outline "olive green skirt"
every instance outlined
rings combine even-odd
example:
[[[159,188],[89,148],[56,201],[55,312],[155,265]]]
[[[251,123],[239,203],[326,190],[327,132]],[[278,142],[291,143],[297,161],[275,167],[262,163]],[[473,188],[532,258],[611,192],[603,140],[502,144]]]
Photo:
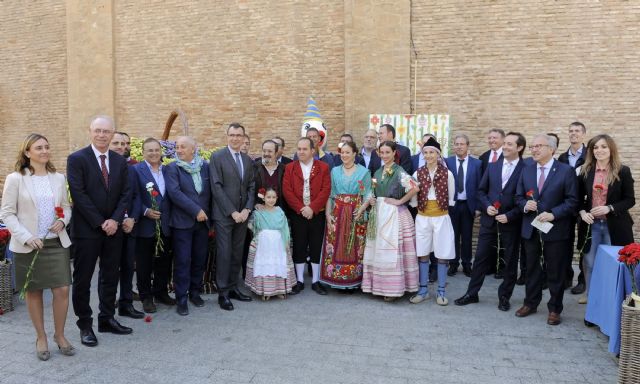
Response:
[[[70,285],[71,281],[70,261],[68,248],[63,248],[58,238],[44,239],[44,248],[40,252],[34,264],[31,281],[27,287],[27,291],[61,287]],[[25,283],[28,270],[37,251],[33,251],[29,253],[14,253],[14,258],[16,278],[16,289],[21,290]]]

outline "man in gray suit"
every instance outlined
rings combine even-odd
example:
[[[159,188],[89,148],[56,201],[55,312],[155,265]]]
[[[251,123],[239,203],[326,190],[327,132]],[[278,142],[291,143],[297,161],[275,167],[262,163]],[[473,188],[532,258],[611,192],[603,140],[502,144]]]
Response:
[[[231,123],[227,129],[227,136],[228,146],[212,154],[209,166],[212,197],[214,227],[216,232],[216,277],[219,295],[218,302],[221,308],[225,310],[234,310],[231,298],[243,301],[251,301],[250,297],[242,293],[238,288],[238,282],[242,261],[243,249],[247,228],[247,220],[254,205],[254,178],[253,163],[249,156],[240,152],[245,135],[245,129],[240,123]]]

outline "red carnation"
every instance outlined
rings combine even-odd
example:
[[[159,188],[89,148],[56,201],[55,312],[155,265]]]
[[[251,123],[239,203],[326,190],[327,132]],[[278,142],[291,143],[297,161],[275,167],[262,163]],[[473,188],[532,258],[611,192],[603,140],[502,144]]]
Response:
[[[260,188],[258,191],[258,193],[264,196],[266,193],[266,189],[264,188]]]
[[[604,185],[602,184],[596,184],[592,187],[595,189],[600,191],[604,190]]]
[[[0,310],[0,316],[4,314],[4,311],[1,307]]]
[[[496,202],[492,202],[494,203],[492,204],[495,209],[499,210],[501,206],[501,202],[499,201],[494,201]]]
[[[149,315],[148,315],[144,318],[144,322],[149,323],[153,322],[152,321],[152,317]]]
[[[159,192],[155,190],[154,189],[151,193],[151,194],[153,197],[157,197],[159,194]]]
[[[534,192],[533,190],[529,190],[526,194],[527,197],[532,198],[534,197]]]
[[[63,218],[65,217],[64,212],[62,207],[56,207],[54,208],[55,212],[57,218]]]

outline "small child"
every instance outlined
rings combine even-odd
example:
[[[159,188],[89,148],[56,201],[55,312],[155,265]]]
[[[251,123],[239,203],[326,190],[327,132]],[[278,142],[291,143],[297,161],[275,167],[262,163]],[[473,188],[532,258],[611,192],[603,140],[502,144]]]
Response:
[[[249,289],[266,301],[272,296],[277,295],[282,299],[286,298],[286,294],[291,292],[297,281],[291,254],[290,243],[290,233],[287,219],[282,209],[276,206],[278,196],[274,189],[270,188],[259,192],[257,196],[265,201],[262,209],[253,212],[253,226],[254,236],[250,244],[245,282]]]

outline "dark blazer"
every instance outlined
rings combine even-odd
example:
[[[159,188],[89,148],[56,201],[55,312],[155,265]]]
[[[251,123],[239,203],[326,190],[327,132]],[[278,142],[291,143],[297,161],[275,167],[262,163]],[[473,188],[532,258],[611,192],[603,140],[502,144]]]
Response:
[[[629,167],[623,165],[619,173],[620,180],[614,182],[608,186],[606,204],[613,206],[614,210],[607,215],[606,219],[612,245],[624,246],[634,242],[633,232],[632,227],[634,223],[628,211],[635,205],[634,179],[632,177]],[[592,206],[592,195],[595,172],[595,168],[589,171],[586,175],[578,177],[578,181],[580,205],[579,210],[584,210],[588,212]],[[588,225],[580,219],[578,247],[583,244]],[[588,252],[590,247],[590,239],[588,241],[583,252]]]
[[[502,173],[504,162],[500,161],[493,163],[489,163],[487,169],[482,178],[478,187],[478,191],[477,208],[481,211],[480,226],[487,228],[494,228],[496,222],[495,218],[487,214],[487,208],[492,205],[498,200],[500,203],[499,214],[506,214],[508,222],[500,226],[501,230],[508,230],[519,231],[521,227],[521,222],[522,212],[517,205],[515,197],[517,185],[522,171],[525,165],[521,158],[514,169],[509,179],[503,189],[502,184]]]
[[[211,214],[211,197],[209,168],[207,162],[203,162],[201,167],[200,174],[202,181],[202,191],[197,194],[192,176],[174,162],[163,167],[163,175],[165,180],[166,194],[170,201],[171,207],[169,215],[168,225],[173,228],[182,229],[188,229],[194,226],[197,221],[197,215],[201,209],[206,213],[209,218],[206,223],[210,228]]]
[[[291,158],[284,156],[282,156],[279,163],[286,166],[289,163],[293,161]],[[254,159],[254,162],[257,163],[262,161],[262,157],[258,157]]]
[[[414,171],[411,158],[411,153],[409,148],[400,144],[397,144],[396,151],[398,155],[398,164],[410,175],[412,175]]]
[[[134,195],[132,217],[137,220],[135,227],[134,237],[150,238],[155,236],[155,220],[149,218],[144,216],[144,212],[152,207],[151,197],[146,188],[147,183],[153,183],[153,189],[158,192],[156,199],[161,215],[161,228],[164,235],[169,237],[170,199],[166,196],[167,192],[165,179],[165,196],[162,195],[145,161],[133,165],[130,169],[135,183],[131,187],[137,191]],[[162,169],[167,166],[161,166]]]
[[[234,212],[240,212],[244,209],[253,210],[255,198],[254,181],[254,164],[250,157],[241,153],[243,168],[243,176],[241,180],[236,163],[228,147],[224,147],[211,155],[209,167],[211,192],[215,202],[213,209],[213,220],[232,220],[231,215]]]
[[[112,219],[119,223],[123,220],[126,211],[129,206],[131,195],[128,172],[128,167],[125,158],[112,151],[108,152],[109,185],[105,186],[100,166],[90,145],[73,153],[67,158],[67,175],[70,193],[73,203],[71,225],[71,236],[79,238],[96,238],[104,235],[101,226],[105,220]],[[117,233],[123,233],[119,229]]]
[[[554,160],[546,178],[542,191],[538,191],[537,184],[537,163],[526,164],[519,180],[516,193],[516,201],[523,214],[522,230],[521,234],[524,239],[530,239],[533,233],[532,220],[541,212],[551,212],[554,216],[553,227],[547,234],[541,233],[542,240],[549,241],[567,240],[574,227],[573,217],[578,207],[578,188],[574,169],[568,165]],[[524,212],[524,206],[531,198],[526,196],[528,191],[533,191],[533,199],[537,201],[538,212],[534,211]]]
[[[488,150],[482,154],[479,158],[479,159],[482,163],[482,165],[481,169],[482,175],[486,171],[487,167],[490,162],[491,150]],[[504,160],[503,159],[503,154],[501,153],[496,162]]]
[[[380,158],[375,149],[371,152],[370,162],[369,163],[368,169],[370,170],[372,178],[375,173],[382,165],[381,159]]]
[[[471,214],[475,216],[475,212],[477,204],[477,190],[482,177],[481,161],[468,155],[467,157],[468,161],[467,170],[465,174],[465,189],[467,197],[467,206]],[[458,163],[456,154],[445,159],[448,169],[452,172],[454,179],[457,178]],[[456,200],[458,194],[454,194]]]
[[[419,165],[420,160],[421,156],[424,156],[420,153],[419,153],[412,156],[411,157],[412,165],[412,169],[415,171],[413,172],[417,171],[420,166]]]
[[[584,164],[587,150],[584,144],[582,146],[582,152],[580,158],[577,159],[574,169]],[[559,161],[566,164],[570,164],[569,161],[569,154],[570,148],[565,152],[564,152],[558,157],[558,161]]]

